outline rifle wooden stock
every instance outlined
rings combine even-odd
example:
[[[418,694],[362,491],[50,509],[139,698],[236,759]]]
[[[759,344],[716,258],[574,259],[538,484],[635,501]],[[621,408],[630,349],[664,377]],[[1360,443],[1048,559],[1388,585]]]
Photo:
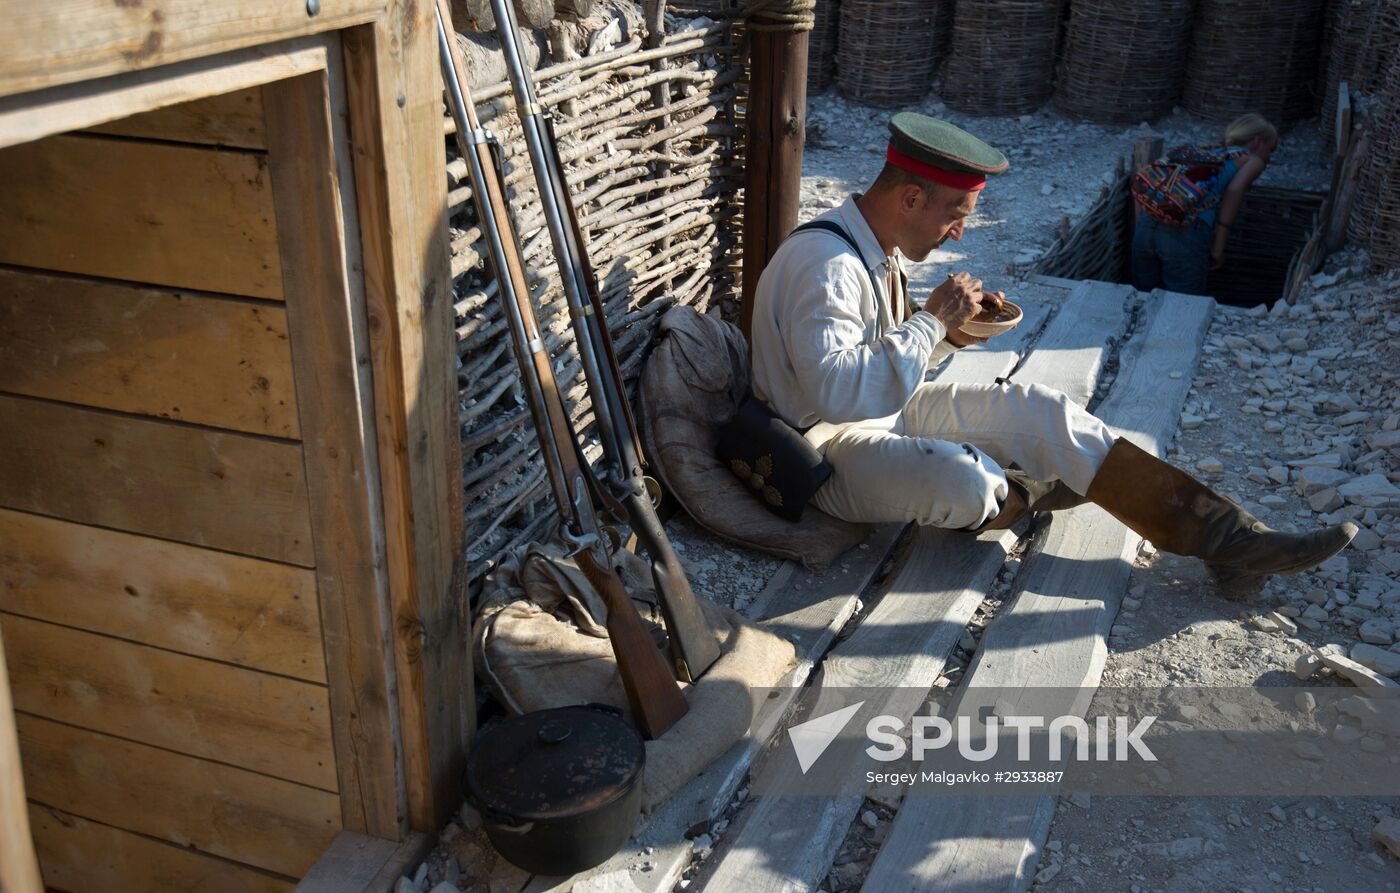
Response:
[[[482,132],[472,102],[464,61],[448,26],[451,19],[447,0],[436,0],[443,73],[447,95],[457,121],[457,146],[468,165],[476,207],[487,237],[488,255],[509,328],[548,475],[566,533],[585,545],[572,557],[608,607],[607,629],[634,720],[645,737],[656,738],[687,712],[688,706],[665,660],[648,633],[615,568],[607,560],[607,539],[598,527],[587,488],[585,475],[575,452],[577,438],[567,414],[550,359],[540,333],[513,224],[506,209],[505,192],[491,147],[477,136]]]
[[[656,738],[685,714],[689,708],[676,685],[675,680],[643,623],[615,570],[609,567],[600,567],[590,552],[585,550],[576,556],[577,565],[604,601],[608,609],[607,632],[618,659],[619,668],[631,711],[642,733],[649,738]],[[622,654],[649,653],[655,660],[622,660]]]

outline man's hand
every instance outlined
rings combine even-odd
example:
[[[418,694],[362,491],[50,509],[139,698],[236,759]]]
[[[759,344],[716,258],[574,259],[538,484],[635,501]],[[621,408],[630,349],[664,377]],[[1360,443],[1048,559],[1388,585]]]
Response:
[[[998,311],[1004,306],[1005,296],[1003,292],[981,292],[981,280],[973,280],[968,273],[961,273],[952,276],[932,292],[923,309],[938,317],[945,327],[945,340],[959,348],[986,342],[988,338],[972,336],[960,331],[961,325],[976,315],[985,311]],[[969,313],[963,299],[972,301]]]
[[[1223,247],[1213,247],[1210,253],[1210,257],[1208,269],[1212,271],[1220,269],[1224,264],[1224,251]]]
[[[982,309],[982,283],[980,279],[973,279],[966,271],[952,275],[931,292],[923,308],[941,321],[948,332],[954,332]]]

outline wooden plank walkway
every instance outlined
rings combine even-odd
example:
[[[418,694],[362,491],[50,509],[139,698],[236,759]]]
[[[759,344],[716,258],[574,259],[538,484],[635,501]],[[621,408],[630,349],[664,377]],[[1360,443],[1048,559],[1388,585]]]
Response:
[[[1101,676],[1107,652],[1106,639],[1123,595],[1141,539],[1094,505],[1058,514],[1039,553],[1027,560],[1023,589],[1009,611],[992,621],[967,674],[954,712],[972,717],[989,707],[1032,715],[1084,713]],[[877,893],[957,889],[961,891],[1018,891],[1026,889],[1053,817],[1055,798],[1047,795],[1008,796],[907,796],[862,889]],[[1143,322],[1121,356],[1119,377],[1097,414],[1141,447],[1163,455],[1186,396],[1214,306],[1210,299],[1156,292],[1150,297]],[[1045,688],[1077,689],[1081,695],[1061,704],[1047,706]]]

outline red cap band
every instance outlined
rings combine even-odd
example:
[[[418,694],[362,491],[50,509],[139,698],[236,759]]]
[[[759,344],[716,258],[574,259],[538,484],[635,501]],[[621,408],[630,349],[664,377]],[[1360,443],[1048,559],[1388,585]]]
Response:
[[[937,183],[966,191],[979,191],[985,186],[986,176],[979,173],[963,173],[950,171],[918,160],[898,152],[891,143],[887,151],[887,161],[900,169]]]

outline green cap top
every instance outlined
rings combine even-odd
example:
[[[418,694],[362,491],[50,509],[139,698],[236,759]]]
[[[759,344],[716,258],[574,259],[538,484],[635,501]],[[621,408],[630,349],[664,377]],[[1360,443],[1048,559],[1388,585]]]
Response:
[[[889,124],[891,135],[888,160],[895,165],[918,175],[940,182],[956,181],[948,184],[970,189],[980,188],[987,174],[1001,173],[1007,169],[1008,161],[1002,153],[977,137],[947,122],[912,112],[901,112],[892,117]],[[940,172],[955,175],[951,178],[940,177]]]

